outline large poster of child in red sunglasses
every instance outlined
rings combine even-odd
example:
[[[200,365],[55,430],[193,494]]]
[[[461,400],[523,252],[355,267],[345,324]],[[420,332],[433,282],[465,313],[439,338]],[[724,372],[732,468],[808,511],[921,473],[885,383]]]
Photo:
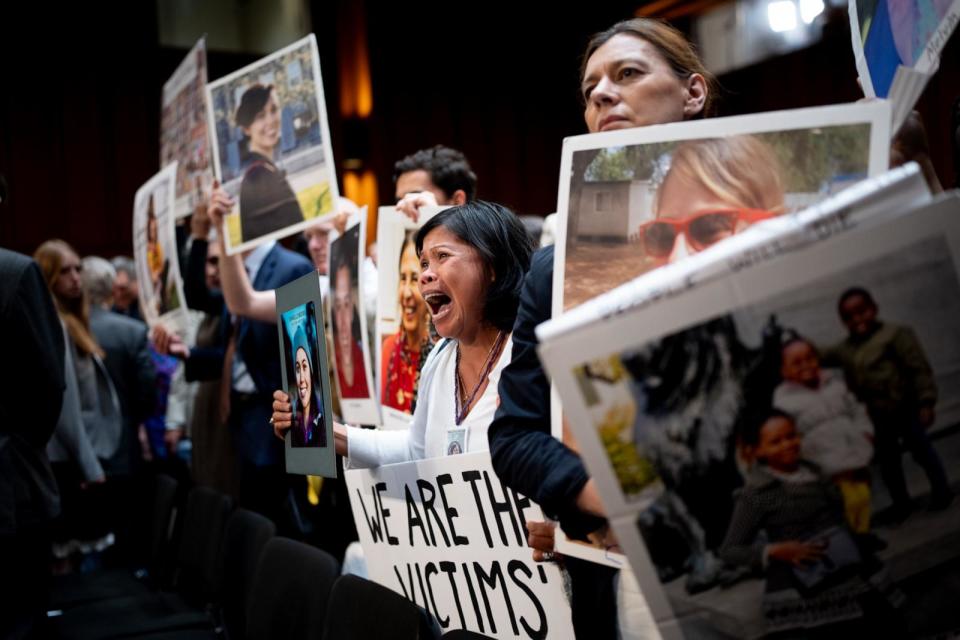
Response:
[[[570,167],[570,183],[561,187],[560,236],[556,277],[562,282],[562,294],[554,300],[555,314],[591,299],[650,270],[704,250],[758,222],[804,208],[860,180],[886,169],[887,141],[876,136],[879,124],[873,105],[846,105],[656,127],[660,135],[641,129],[575,138],[565,149],[565,167]]]

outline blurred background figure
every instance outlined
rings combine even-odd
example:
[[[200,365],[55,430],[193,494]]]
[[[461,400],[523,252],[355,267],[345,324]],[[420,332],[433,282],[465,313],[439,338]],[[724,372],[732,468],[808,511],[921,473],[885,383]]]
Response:
[[[119,255],[110,260],[116,272],[113,287],[113,304],[110,310],[137,320],[142,320],[139,307],[139,291],[134,259],[128,256]]]
[[[45,450],[61,410],[64,387],[63,334],[56,310],[38,266],[26,256],[0,249],[0,323],[0,351],[8,361],[18,365],[0,367],[0,568],[0,638],[42,637],[49,581],[50,523],[59,511],[57,487]]]

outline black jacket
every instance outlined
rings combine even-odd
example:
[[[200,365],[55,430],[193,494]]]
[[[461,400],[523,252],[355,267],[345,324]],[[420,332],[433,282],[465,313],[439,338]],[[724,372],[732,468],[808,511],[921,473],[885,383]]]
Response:
[[[604,520],[582,512],[574,506],[576,498],[589,477],[580,457],[551,435],[550,385],[536,351],[538,343],[534,329],[551,316],[554,249],[550,246],[538,251],[533,257],[530,270],[525,278],[514,328],[512,360],[502,372],[498,389],[500,404],[488,432],[493,466],[499,477],[508,485],[537,502],[548,516],[559,521],[562,528],[571,538],[580,539],[603,524]],[[616,595],[613,589],[613,568],[567,557],[566,564],[571,577],[573,595],[571,604],[576,637],[591,638],[618,638],[616,619]]]
[[[603,525],[603,520],[583,513],[575,507],[575,500],[589,477],[580,457],[551,435],[550,385],[536,351],[538,343],[535,333],[536,326],[550,318],[552,301],[553,247],[546,247],[535,254],[523,285],[517,317],[514,327],[512,360],[502,373],[499,385],[500,404],[489,430],[489,442],[494,469],[507,484],[537,502],[548,516],[558,520],[566,533],[573,538],[580,538]]]
[[[59,418],[64,394],[64,339],[60,321],[39,268],[30,258],[0,248],[0,352],[3,356],[3,364],[0,368],[0,537],[15,535],[47,522],[59,513],[59,495],[45,450]]]

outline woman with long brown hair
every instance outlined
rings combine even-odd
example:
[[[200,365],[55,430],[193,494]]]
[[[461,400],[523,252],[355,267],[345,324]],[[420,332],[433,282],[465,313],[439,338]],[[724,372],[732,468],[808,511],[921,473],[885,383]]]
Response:
[[[40,267],[59,313],[75,349],[84,357],[94,354],[102,358],[104,353],[91,332],[89,320],[89,304],[83,293],[81,281],[82,265],[79,257],[70,245],[63,240],[53,239],[40,244],[33,257]]]
[[[65,373],[66,388],[60,422],[48,449],[61,495],[61,514],[55,526],[53,551],[56,558],[65,561],[74,549],[73,539],[95,544],[104,540],[108,533],[109,516],[105,511],[104,497],[96,491],[80,491],[82,487],[105,480],[101,463],[109,459],[118,447],[122,431],[122,421],[116,392],[102,361],[104,354],[90,327],[90,306],[81,284],[82,264],[79,257],[69,244],[61,240],[50,240],[39,246],[34,255],[53,298],[65,330]],[[73,438],[67,435],[69,422],[80,423],[72,425]]]

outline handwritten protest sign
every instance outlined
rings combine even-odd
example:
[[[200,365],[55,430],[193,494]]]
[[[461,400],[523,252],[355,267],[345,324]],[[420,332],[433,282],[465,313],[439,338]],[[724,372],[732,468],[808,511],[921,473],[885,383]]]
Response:
[[[502,484],[492,468],[489,454],[485,452],[390,465],[371,470],[349,470],[345,474],[360,541],[366,557],[370,578],[400,593],[435,616],[443,630],[466,629],[499,638],[573,638],[569,606],[563,590],[561,572],[555,564],[534,562],[527,541],[526,522],[545,519],[538,505]]]

